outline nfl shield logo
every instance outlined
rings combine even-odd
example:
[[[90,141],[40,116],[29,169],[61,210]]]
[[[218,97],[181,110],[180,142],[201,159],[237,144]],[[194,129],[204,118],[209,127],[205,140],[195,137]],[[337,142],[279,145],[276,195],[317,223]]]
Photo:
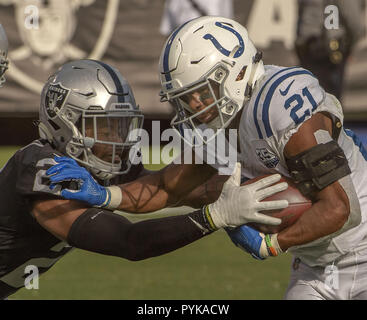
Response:
[[[63,106],[66,99],[70,91],[70,90],[63,87],[62,87],[60,83],[56,83],[58,84],[51,84],[48,89],[46,94],[45,101],[45,105],[48,115],[52,118],[56,116],[56,114],[61,108]]]
[[[256,154],[258,158],[266,167],[271,169],[276,167],[278,165],[279,161],[278,157],[269,150],[265,148],[257,148],[256,150]]]

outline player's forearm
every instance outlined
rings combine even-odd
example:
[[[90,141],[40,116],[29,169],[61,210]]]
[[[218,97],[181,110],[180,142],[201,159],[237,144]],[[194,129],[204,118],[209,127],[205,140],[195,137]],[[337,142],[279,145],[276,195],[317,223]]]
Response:
[[[162,209],[169,206],[169,197],[165,190],[158,186],[150,185],[146,185],[142,183],[137,182],[132,184],[121,186],[120,187],[122,195],[122,200],[120,204],[117,209],[123,211],[133,213],[146,213],[151,212]]]
[[[331,234],[341,229],[347,220],[349,215],[349,211],[342,201],[338,200],[333,201],[327,200],[318,200],[310,209],[305,212],[295,224],[286,229],[285,229],[278,234],[278,242],[282,250],[284,251],[293,246],[305,244],[320,238]]]
[[[117,210],[134,213],[146,213],[162,209],[173,204],[175,200],[166,190],[166,186],[164,182],[163,175],[160,171],[153,174],[142,177],[130,183],[119,186],[122,195],[120,204],[117,208]]]
[[[174,206],[189,206],[195,208],[199,208],[207,204],[215,202],[218,198],[222,190],[224,183],[228,180],[228,176],[216,174],[210,179],[196,188],[192,191],[179,202]]]
[[[220,190],[217,192],[210,192],[208,189],[208,185],[207,183],[198,187],[191,192],[180,201],[175,204],[175,207],[184,206],[188,206],[194,208],[199,208],[203,206],[204,205],[212,203],[218,198],[220,194]]]
[[[177,205],[181,200],[195,188],[209,179],[216,171],[208,165],[178,165],[172,164],[159,171],[144,176],[130,183],[124,185],[104,187],[97,182],[86,169],[73,162],[74,160],[65,157],[62,159],[57,159],[61,162],[47,170],[46,177],[50,180],[52,188],[66,180],[72,180],[77,178],[80,183],[80,189],[76,191],[75,190],[63,189],[60,195],[66,199],[83,201],[87,203],[91,206],[95,206],[105,208],[109,210],[121,210],[129,212],[140,213],[156,211],[165,207]]]
[[[169,217],[158,219],[148,220],[136,223],[132,223],[122,216],[100,209],[91,208],[82,215],[74,222],[68,235],[68,243],[73,246],[82,249],[103,254],[125,258],[133,261],[137,261],[164,254],[177,249],[195,241],[213,232],[206,228],[206,224],[202,217],[201,211],[194,212],[186,215]]]
[[[120,210],[136,213],[143,213],[155,211],[167,207],[180,206],[185,205],[197,208],[201,207],[206,204],[212,203],[219,197],[224,183],[229,177],[217,175],[213,177],[213,169],[207,166],[194,167],[192,166],[179,166],[171,165],[156,173],[138,179],[131,183],[119,187],[122,189],[122,200],[118,208]]]

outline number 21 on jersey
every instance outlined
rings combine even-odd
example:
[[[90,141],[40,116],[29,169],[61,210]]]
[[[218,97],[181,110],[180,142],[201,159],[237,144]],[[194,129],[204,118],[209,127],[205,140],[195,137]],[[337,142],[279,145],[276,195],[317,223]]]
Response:
[[[302,88],[302,96],[299,94],[295,94],[293,95],[285,101],[284,107],[287,111],[291,107],[290,116],[296,124],[302,123],[305,120],[306,116],[310,116],[312,111],[313,111],[318,107],[315,101],[307,87]],[[303,113],[301,112],[303,108],[307,108]],[[311,105],[311,111],[309,105]]]

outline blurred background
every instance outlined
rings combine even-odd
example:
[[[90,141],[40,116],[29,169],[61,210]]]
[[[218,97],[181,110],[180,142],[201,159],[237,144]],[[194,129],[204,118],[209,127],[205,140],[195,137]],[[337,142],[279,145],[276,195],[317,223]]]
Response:
[[[340,98],[345,114],[345,126],[354,130],[367,146],[367,23],[366,0],[337,1],[326,0],[141,0],[0,0],[0,21],[8,34],[10,63],[5,86],[0,91],[0,167],[19,147],[27,144],[39,136],[33,123],[38,117],[39,96],[43,83],[62,64],[70,60],[87,58],[103,60],[118,68],[131,84],[137,101],[146,116],[145,128],[149,130],[152,120],[161,120],[161,129],[168,128],[172,110],[169,105],[159,101],[158,61],[162,47],[169,33],[176,24],[201,15],[221,15],[231,17],[246,26],[255,45],[262,51],[265,64],[288,66],[301,65],[311,70],[319,79],[323,87]],[[40,279],[40,290],[22,290],[13,297],[21,299],[246,299],[281,299],[288,281],[291,257],[286,254],[279,258],[261,262],[252,259],[235,248],[221,231],[203,240],[163,257],[135,263],[75,250]],[[147,216],[156,217],[164,212]],[[181,214],[182,209],[172,213]]]
[[[169,120],[172,111],[169,105],[159,101],[158,61],[160,53],[169,31],[178,23],[204,13],[209,14],[230,16],[246,26],[252,39],[259,49],[263,51],[265,63],[289,66],[304,64],[315,73],[328,63],[321,58],[312,65],[303,56],[316,60],[312,55],[314,51],[320,56],[328,55],[329,39],[323,40],[324,21],[331,15],[323,13],[327,2],[342,3],[344,1],[304,0],[222,0],[177,0],[52,0],[0,0],[0,21],[4,26],[8,35],[10,48],[9,54],[10,62],[7,78],[6,88],[0,91],[0,144],[26,144],[37,135],[30,120],[38,117],[39,94],[43,84],[51,73],[68,60],[84,58],[101,59],[117,67],[132,85],[137,100],[147,119]],[[339,6],[339,29],[344,30],[343,22],[347,26],[345,33],[334,37],[339,40],[343,59],[337,63],[336,70],[330,68],[324,71],[325,76],[342,79],[338,67],[346,63],[342,91],[342,102],[347,122],[367,120],[367,79],[367,48],[365,0],[354,0],[346,2],[349,10],[344,9],[347,5]],[[312,7],[302,9],[302,30],[298,33],[299,17],[299,4],[304,2]],[[351,3],[356,3],[360,8],[356,14],[351,8]],[[315,48],[309,48],[305,44],[310,39]],[[351,21],[360,23],[360,27],[349,26]],[[344,14],[352,11],[352,17],[348,16],[344,19]],[[346,42],[354,42],[350,44],[342,46]]]

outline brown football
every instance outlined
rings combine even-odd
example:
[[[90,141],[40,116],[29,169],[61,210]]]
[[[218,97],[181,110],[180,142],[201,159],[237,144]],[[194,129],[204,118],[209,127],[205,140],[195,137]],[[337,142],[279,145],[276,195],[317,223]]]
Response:
[[[284,181],[288,183],[288,188],[283,191],[266,198],[261,201],[281,200],[283,199],[288,200],[289,204],[287,208],[280,210],[263,211],[262,213],[276,217],[281,219],[282,221],[280,225],[274,226],[256,223],[249,223],[248,225],[266,234],[273,233],[277,233],[286,228],[294,224],[305,211],[309,209],[312,205],[311,200],[301,194],[294,183],[291,179],[283,176],[280,181]],[[246,181],[243,185],[255,182],[256,181],[269,175],[265,175]]]

